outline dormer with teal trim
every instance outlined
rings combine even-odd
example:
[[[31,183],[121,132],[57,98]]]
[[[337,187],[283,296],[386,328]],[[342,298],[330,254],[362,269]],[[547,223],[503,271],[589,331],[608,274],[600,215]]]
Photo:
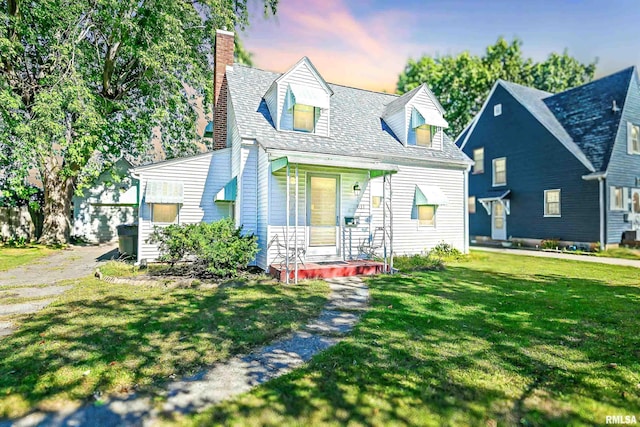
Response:
[[[427,86],[423,84],[393,101],[387,105],[382,118],[391,129],[402,144],[406,146],[412,146],[434,150],[442,150],[443,133],[448,124],[444,117],[444,110],[436,98]]]
[[[275,126],[277,130],[316,134],[322,136],[329,136],[330,120],[330,98],[333,92],[307,57],[304,57],[289,70],[273,82],[264,97]]]

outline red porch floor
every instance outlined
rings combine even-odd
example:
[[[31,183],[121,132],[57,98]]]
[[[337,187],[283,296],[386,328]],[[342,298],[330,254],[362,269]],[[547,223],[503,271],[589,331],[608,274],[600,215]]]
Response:
[[[344,277],[360,275],[372,275],[382,273],[384,267],[383,263],[374,261],[364,260],[353,260],[351,261],[340,261],[329,263],[318,264],[318,263],[307,262],[303,265],[298,263],[298,279],[327,278]],[[269,274],[283,283],[286,279],[286,269],[284,265],[276,264],[272,264],[269,269]],[[294,265],[290,264],[290,279],[294,279]]]

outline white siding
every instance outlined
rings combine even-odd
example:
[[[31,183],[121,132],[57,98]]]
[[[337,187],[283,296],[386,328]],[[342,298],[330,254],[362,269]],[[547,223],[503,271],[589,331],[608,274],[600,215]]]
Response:
[[[82,196],[73,196],[73,235],[93,243],[99,243],[117,240],[117,225],[135,222],[137,210],[137,181],[129,175],[130,163],[120,159],[113,167],[123,179],[117,182],[113,179],[111,170],[101,174],[93,185],[85,190]]]
[[[408,123],[406,119],[406,114],[403,108],[390,116],[385,118],[385,121],[392,130],[396,136],[403,144],[407,145],[407,135]]]
[[[214,197],[231,178],[230,169],[230,149],[224,149],[186,159],[182,161],[170,161],[153,168],[139,171],[140,179],[140,195],[142,199],[140,206],[139,225],[138,260],[145,259],[151,261],[157,259],[158,253],[156,245],[145,243],[152,232],[154,225],[151,221],[150,205],[145,202],[144,197],[147,180],[182,181],[184,186],[184,202],[180,207],[178,220],[180,224],[204,222],[212,222],[227,217],[229,213],[228,203],[214,203]]]
[[[466,199],[464,185],[465,170],[437,168],[424,168],[412,166],[400,166],[400,171],[392,176],[392,194],[394,253],[398,255],[419,253],[432,248],[441,241],[451,244],[463,252],[465,248],[464,216]],[[415,187],[418,183],[428,185],[434,185],[440,187],[448,199],[448,205],[436,207],[435,227],[419,226],[414,203]],[[373,227],[382,226],[382,208],[373,209]]]
[[[281,80],[277,84],[278,97],[277,102],[277,110],[279,113],[275,123],[279,130],[293,130],[293,113],[285,108],[285,99],[289,84],[294,84],[301,85],[325,91],[324,87],[316,77],[314,73],[305,62],[302,62]],[[320,114],[317,120],[315,133],[319,135],[329,136],[329,110],[320,110]]]
[[[232,105],[229,103],[228,110],[228,146],[232,148],[231,161],[231,177],[239,176],[240,171],[240,161],[241,157],[240,153],[242,140],[241,140],[234,111]]]
[[[267,257],[268,232],[269,210],[269,194],[270,164],[266,153],[262,148],[257,148],[257,229],[256,233],[258,237],[258,243],[260,250],[256,257],[256,262],[258,266],[266,270],[268,268]]]
[[[253,233],[257,233],[257,159],[258,149],[257,145],[241,147],[241,164],[240,173],[238,176],[238,187],[239,189],[237,207],[238,211],[236,216],[238,224],[244,226],[244,232],[248,234]]]
[[[264,98],[274,124],[278,123],[279,118],[278,115],[278,95],[277,84],[273,84],[269,89],[265,95]]]

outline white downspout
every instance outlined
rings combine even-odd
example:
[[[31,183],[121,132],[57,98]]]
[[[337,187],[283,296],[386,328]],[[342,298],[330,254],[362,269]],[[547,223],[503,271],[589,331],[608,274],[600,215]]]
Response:
[[[470,167],[467,167],[465,171],[463,172],[464,176],[464,198],[463,202],[464,210],[464,227],[463,234],[464,232],[463,251],[465,254],[469,254],[469,217],[468,204],[469,206],[468,178]]]
[[[298,238],[299,216],[299,176],[298,163],[295,166],[295,232],[294,253],[295,273],[294,282],[297,286],[298,282],[298,268],[299,270],[298,261]]]
[[[288,286],[290,280],[289,277],[290,272],[289,261],[290,263],[289,254],[289,239],[290,217],[290,167],[287,161],[286,172],[286,218],[285,241],[285,248],[286,278],[285,282]]]
[[[604,179],[605,178],[601,177],[598,179],[599,183],[599,196],[600,218],[600,249],[604,250],[606,246],[605,241],[605,206],[604,189],[605,191],[604,183]]]

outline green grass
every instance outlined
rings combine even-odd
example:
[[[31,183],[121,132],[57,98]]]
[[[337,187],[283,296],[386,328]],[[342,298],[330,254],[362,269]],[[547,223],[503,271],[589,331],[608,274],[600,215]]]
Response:
[[[97,391],[104,393],[127,392],[137,388],[151,392],[171,377],[188,374],[238,353],[247,352],[305,324],[308,319],[316,316],[326,301],[329,286],[319,281],[304,282],[294,288],[267,281],[235,281],[216,289],[206,288],[167,289],[162,286],[115,285],[87,278],[68,282],[76,285],[42,311],[18,319],[19,331],[0,340],[0,418],[21,416],[35,409],[55,409],[75,401],[84,400]]]
[[[390,425],[477,426],[520,425],[527,426],[604,425],[607,415],[640,415],[640,269],[561,260],[484,253],[472,255],[468,260],[450,264],[445,271],[416,272],[406,275],[382,276],[369,280],[373,306],[346,340],[314,358],[307,366],[268,383],[236,399],[214,407],[199,415],[166,421],[189,425],[366,425],[377,426]]]
[[[614,248],[603,251],[596,254],[597,256],[617,258],[627,259],[634,260],[640,260],[640,250],[621,247],[617,248]]]
[[[43,246],[35,245],[29,245],[24,247],[12,247],[0,246],[0,271],[6,271],[20,266],[26,264],[31,263],[41,258],[49,255],[55,252],[55,249],[48,248]]]

